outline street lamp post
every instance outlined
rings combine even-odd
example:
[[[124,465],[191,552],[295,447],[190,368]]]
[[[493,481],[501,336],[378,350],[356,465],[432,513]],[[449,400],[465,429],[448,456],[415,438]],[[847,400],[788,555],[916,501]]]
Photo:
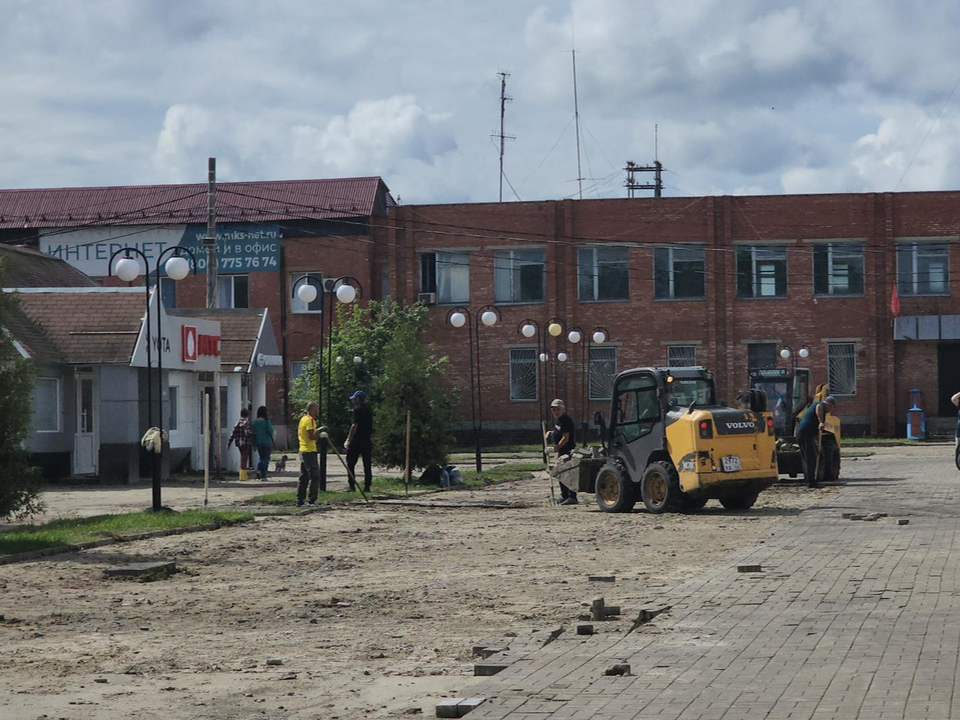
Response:
[[[809,349],[806,346],[799,348],[795,353],[790,346],[784,346],[779,353],[780,357],[786,360],[792,360],[792,369],[795,375],[797,368],[797,358],[806,359],[810,353]]]
[[[540,323],[532,319],[524,319],[518,326],[518,331],[521,336],[528,339],[536,337],[536,356],[535,360],[538,407],[539,422],[543,459],[544,464],[547,460],[544,436],[545,426],[545,413],[544,408],[546,400],[545,372],[540,370],[540,364],[545,361],[545,340],[541,331]]]
[[[319,294],[321,301],[321,311],[318,380],[318,427],[323,428],[324,392],[324,383],[326,387],[326,406],[329,414],[330,408],[330,389],[332,366],[332,339],[334,304],[334,297],[342,304],[349,304],[362,296],[362,285],[355,277],[346,275],[333,279],[329,290],[325,287],[325,283],[310,275],[303,275],[294,282],[293,291],[301,301],[308,305],[316,300]],[[319,491],[326,491],[327,461],[328,448],[326,439],[321,438],[318,444],[320,475]],[[325,337],[324,315],[327,315],[327,360],[325,365],[323,357]],[[329,311],[325,307],[325,299],[330,296]]]
[[[566,324],[562,318],[552,317],[546,321],[545,325],[546,329],[546,334],[551,337],[555,338],[559,349],[559,338],[563,335]],[[553,392],[554,396],[559,394],[556,372],[556,366],[552,367],[551,372],[553,383]],[[548,356],[548,360],[553,358],[547,348],[547,339],[545,336],[544,341],[544,353]]]
[[[586,437],[588,422],[586,409],[589,405],[589,381],[590,365],[589,367],[591,345],[599,345],[605,343],[609,338],[609,333],[605,327],[601,326],[595,326],[590,332],[586,334],[584,348],[584,365],[582,379],[582,396],[585,410],[583,422],[583,440],[586,444]]]
[[[158,336],[157,375],[158,409],[156,426],[152,425],[153,415],[152,381],[150,375],[152,367],[152,338],[150,312],[150,269],[149,260],[143,252],[134,247],[123,247],[113,253],[108,264],[108,275],[113,276],[115,270],[118,278],[126,282],[133,282],[140,274],[139,263],[131,256],[136,255],[143,261],[146,298],[145,324],[147,348],[148,428],[156,427],[159,435],[157,452],[152,454],[152,502],[151,511],[159,512],[164,510],[161,497],[161,485],[163,442],[162,414],[163,406],[162,317],[161,266],[169,278],[175,281],[183,280],[190,272],[197,273],[197,265],[195,257],[189,248],[174,246],[166,249],[157,257],[154,268],[156,295],[156,331]],[[114,266],[114,261],[120,253],[124,256]],[[165,264],[163,259],[169,256]]]
[[[459,306],[449,309],[446,318],[447,322],[455,328],[468,327],[468,348],[471,377],[471,415],[475,445],[475,463],[477,472],[482,472],[482,401],[481,380],[480,325],[491,327],[497,324],[501,319],[500,311],[492,305],[485,305],[472,314],[468,308]]]

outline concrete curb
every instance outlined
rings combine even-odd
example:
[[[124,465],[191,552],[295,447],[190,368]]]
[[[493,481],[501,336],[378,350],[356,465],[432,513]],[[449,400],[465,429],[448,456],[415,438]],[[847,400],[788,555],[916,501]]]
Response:
[[[215,530],[252,521],[246,520],[228,521],[164,530],[141,533],[114,538],[107,538],[100,540],[70,545],[57,546],[28,552],[0,556],[0,566],[38,559],[54,555],[70,553],[133,541],[205,531]]]

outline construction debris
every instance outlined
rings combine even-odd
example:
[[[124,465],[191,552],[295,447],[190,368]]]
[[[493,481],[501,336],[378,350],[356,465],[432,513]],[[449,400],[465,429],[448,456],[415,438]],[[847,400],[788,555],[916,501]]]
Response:
[[[738,565],[737,568],[738,572],[743,573],[757,573],[763,571],[762,566],[758,564],[749,564],[747,565]]]
[[[453,698],[444,700],[437,704],[435,708],[437,718],[459,718],[464,716],[484,703],[486,699],[481,697],[474,697],[472,698]]]
[[[631,665],[624,663],[617,663],[607,668],[604,673],[605,676],[627,676],[631,675]]]
[[[614,616],[620,615],[620,606],[606,606],[603,597],[598,597],[593,600],[591,604],[591,616],[594,621],[602,621]]]
[[[594,634],[594,626],[591,624],[578,624],[576,628],[576,635],[587,636]]]

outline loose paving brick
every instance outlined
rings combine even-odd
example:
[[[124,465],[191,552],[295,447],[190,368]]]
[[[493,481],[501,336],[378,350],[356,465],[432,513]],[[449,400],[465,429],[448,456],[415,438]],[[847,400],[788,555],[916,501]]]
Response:
[[[469,716],[474,720],[638,720],[642,718],[693,720],[871,718],[960,718],[960,665],[960,566],[952,549],[960,544],[960,504],[956,503],[957,472],[949,450],[918,469],[916,457],[885,457],[883,463],[860,463],[843,473],[849,484],[828,499],[832,507],[814,507],[780,526],[774,536],[679,584],[650,593],[649,606],[671,606],[670,614],[654,622],[660,632],[616,632],[590,636],[564,635],[544,647],[518,655],[513,663],[473,690],[488,700]],[[893,514],[924,518],[904,533],[905,517],[893,522],[848,523],[836,514],[838,504],[863,518],[879,505]],[[765,573],[730,573],[730,565],[761,565]],[[630,665],[632,675],[604,676],[605,669],[618,664]]]
[[[142,562],[119,566],[112,567],[104,569],[104,574],[106,577],[125,578],[162,577],[176,572],[176,561],[158,561],[156,562]]]

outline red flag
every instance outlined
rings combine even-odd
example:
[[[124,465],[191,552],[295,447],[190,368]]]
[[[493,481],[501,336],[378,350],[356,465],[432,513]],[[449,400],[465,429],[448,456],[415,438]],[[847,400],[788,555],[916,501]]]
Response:
[[[900,312],[900,302],[896,284],[894,284],[892,293],[891,298],[890,307],[891,315],[895,318],[899,316]]]

